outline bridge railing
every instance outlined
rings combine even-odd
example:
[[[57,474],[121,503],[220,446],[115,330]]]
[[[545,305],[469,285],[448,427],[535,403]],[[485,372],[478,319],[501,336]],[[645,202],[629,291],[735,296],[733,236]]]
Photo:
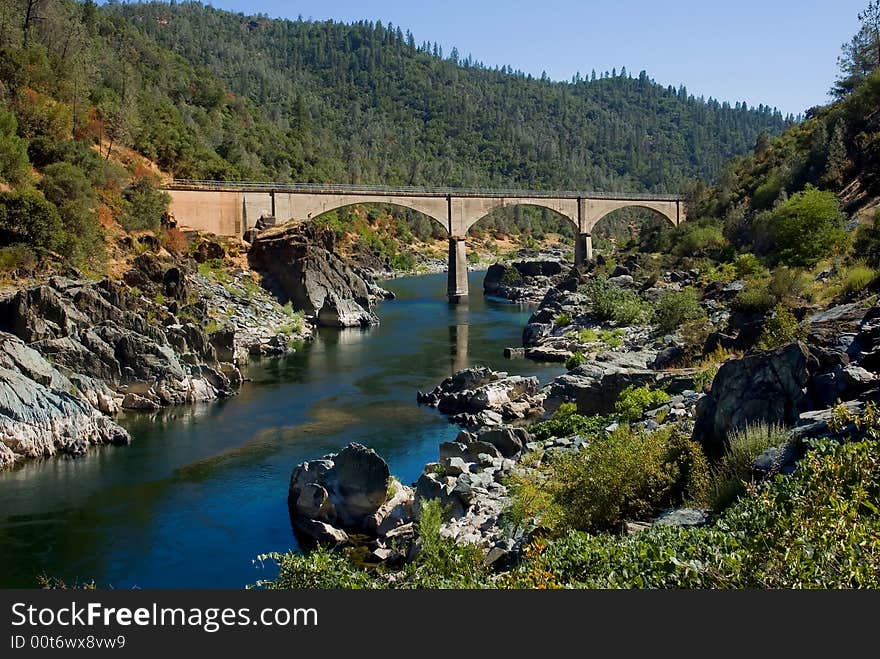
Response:
[[[419,195],[424,196],[494,197],[577,198],[647,201],[682,201],[681,195],[622,192],[612,193],[592,191],[544,191],[507,189],[451,188],[440,187],[364,185],[233,181],[199,180],[193,179],[173,179],[163,187],[170,189],[197,190],[225,190],[261,192],[295,192],[313,194],[379,194],[393,196]]]

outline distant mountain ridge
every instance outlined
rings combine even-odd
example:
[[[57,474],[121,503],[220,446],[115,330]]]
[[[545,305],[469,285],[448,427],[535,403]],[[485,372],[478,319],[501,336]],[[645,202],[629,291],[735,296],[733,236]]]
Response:
[[[229,90],[253,103],[257,114],[285,137],[282,155],[258,141],[208,143],[231,167],[228,177],[239,178],[370,183],[674,191],[686,178],[713,178],[727,159],[750,151],[760,133],[780,134],[788,122],[777,110],[762,106],[758,110],[695,99],[685,92],[657,85],[644,72],[634,79],[627,74],[568,83],[539,80],[507,69],[490,70],[459,59],[456,52],[445,60],[427,44],[418,47],[410,34],[378,24],[280,20],[236,14],[195,3],[108,4],[101,11],[124,20],[195,67],[207,69]]]

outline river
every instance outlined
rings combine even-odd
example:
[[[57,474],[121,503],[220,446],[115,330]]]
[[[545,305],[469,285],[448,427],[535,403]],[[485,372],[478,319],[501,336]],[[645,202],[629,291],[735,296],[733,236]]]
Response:
[[[470,274],[471,301],[466,306],[445,303],[446,275],[401,278],[384,283],[398,298],[379,305],[380,326],[371,329],[319,330],[315,340],[291,356],[250,363],[238,397],[203,405],[169,408],[157,414],[129,413],[120,420],[134,438],[130,447],[100,447],[77,459],[54,459],[28,464],[0,475],[0,587],[34,587],[41,573],[70,583],[94,581],[101,588],[237,588],[274,574],[272,567],[253,561],[259,553],[297,549],[286,508],[288,478],[295,464],[335,451],[353,440],[374,448],[388,461],[392,472],[407,484],[417,479],[425,462],[437,460],[438,444],[452,438],[458,430],[434,410],[416,405],[416,390],[429,390],[457,369],[477,364],[548,380],[564,370],[559,366],[503,359],[503,347],[518,345],[530,308],[481,297],[483,272]]]

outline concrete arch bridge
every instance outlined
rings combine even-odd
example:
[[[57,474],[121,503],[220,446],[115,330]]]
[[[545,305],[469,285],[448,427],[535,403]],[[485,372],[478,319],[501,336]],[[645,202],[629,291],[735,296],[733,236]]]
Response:
[[[648,209],[676,226],[686,219],[683,197],[649,194],[468,189],[440,188],[258,183],[209,181],[174,180],[164,187],[171,197],[170,212],[180,226],[230,236],[241,236],[261,218],[277,223],[308,220],[330,211],[352,205],[374,203],[395,205],[420,212],[440,224],[448,232],[449,246],[448,292],[450,301],[456,302],[468,296],[467,267],[465,240],[468,230],[481,219],[496,209],[518,205],[528,205],[551,209],[568,220],[576,228],[575,265],[593,259],[591,233],[596,224],[608,214],[620,209],[634,207]]]

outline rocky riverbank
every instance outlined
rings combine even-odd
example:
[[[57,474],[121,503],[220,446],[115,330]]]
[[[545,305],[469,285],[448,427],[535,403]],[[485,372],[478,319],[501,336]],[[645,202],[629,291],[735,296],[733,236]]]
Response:
[[[567,272],[547,291],[524,331],[524,344],[567,361],[570,370],[542,387],[531,379],[479,367],[465,369],[444,380],[432,392],[417,394],[418,402],[433,406],[467,429],[438,447],[438,461],[425,465],[421,478],[407,487],[393,480],[380,456],[370,453],[380,468],[365,470],[375,474],[368,514],[378,514],[382,521],[349,525],[344,516],[327,516],[323,489],[315,506],[302,485],[307,474],[318,474],[317,483],[328,492],[344,492],[348,488],[336,469],[329,485],[320,476],[335,456],[299,466],[291,478],[290,510],[295,529],[328,523],[311,539],[336,544],[366,543],[372,560],[394,568],[415,560],[419,550],[418,524],[424,501],[437,500],[445,512],[441,536],[482,549],[485,565],[503,570],[519,561],[525,548],[542,529],[541,515],[512,518],[513,506],[523,504],[512,484],[525,481],[540,483],[560,455],[576,455],[612,438],[624,427],[632,432],[685,438],[677,446],[694,445],[711,460],[720,460],[733,436],[763,423],[775,441],[755,454],[744,477],[758,482],[778,473],[791,474],[816,437],[848,438],[844,416],[862,413],[880,401],[880,310],[870,298],[814,309],[790,330],[792,339],[776,328],[778,310],[762,315],[744,314],[735,299],[744,286],[737,282],[706,282],[696,270],[644,275],[632,266],[630,272],[600,273],[588,269]],[[701,526],[714,523],[716,511],[682,501],[678,506],[621,520],[620,534],[636,534],[655,526]],[[634,324],[603,316],[600,299],[610,291],[627,305],[636,299],[651,306],[653,314],[633,314]],[[667,321],[670,305],[683,315],[671,329]],[[700,322],[699,344],[695,347],[690,324]],[[524,426],[528,416],[541,422]]]
[[[284,354],[295,349],[296,342],[310,339],[312,328],[303,315],[283,306],[261,286],[255,274],[239,266],[216,239],[193,235],[186,256],[174,256],[150,239],[138,242],[143,252],[132,259],[120,279],[89,280],[76,273],[71,277],[56,276],[6,294],[0,300],[0,433],[0,467],[7,467],[18,461],[60,454],[81,455],[90,445],[127,443],[131,438],[112,418],[122,409],[152,411],[165,406],[196,403],[234,395],[244,376],[241,371],[252,356]]]

